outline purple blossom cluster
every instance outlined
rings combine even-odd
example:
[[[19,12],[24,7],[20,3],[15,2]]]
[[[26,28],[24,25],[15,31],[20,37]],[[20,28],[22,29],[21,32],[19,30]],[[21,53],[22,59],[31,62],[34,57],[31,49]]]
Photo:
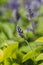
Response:
[[[28,11],[29,15],[28,19],[30,19],[30,20],[34,18],[38,11],[37,11],[40,6],[43,2],[43,0],[22,0],[24,5],[25,2],[27,7],[27,9],[25,6],[27,13]],[[18,0],[9,0],[9,3],[6,4],[5,3],[4,8],[8,9],[12,9],[12,13],[13,15],[13,10],[17,9],[15,10],[17,11],[14,16],[17,18],[17,21],[20,17],[20,15],[19,15],[17,10],[20,5],[18,2]],[[11,18],[10,20],[12,20]],[[21,3],[21,5],[22,5],[22,4]],[[14,10],[14,12],[15,12],[15,11]],[[13,20],[14,20],[14,19],[13,18]]]
[[[19,6],[20,5],[16,2],[12,3],[10,3],[9,5],[9,3],[4,5],[5,8],[10,9],[17,9]]]
[[[39,9],[42,4],[42,0],[32,0],[31,2],[26,5],[26,11],[28,12],[27,16],[28,14],[28,18],[32,23],[32,29],[30,28],[26,28],[27,31],[33,31],[31,32],[35,33],[35,29],[37,24],[36,20],[35,22],[34,19],[35,17],[40,15],[39,10]]]
[[[16,29],[18,33],[21,37],[21,38],[25,38],[23,31],[19,26],[16,26]]]

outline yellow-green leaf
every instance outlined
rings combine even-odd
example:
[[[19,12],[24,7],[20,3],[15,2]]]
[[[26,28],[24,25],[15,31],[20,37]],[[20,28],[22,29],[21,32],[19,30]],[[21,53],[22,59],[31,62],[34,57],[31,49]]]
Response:
[[[41,53],[36,59],[36,61],[43,60],[43,53]]]
[[[11,65],[19,65],[21,64],[14,63]]]
[[[18,42],[15,42],[11,44],[4,50],[4,58],[10,57],[18,48]]]
[[[32,50],[25,55],[23,57],[22,62],[24,62],[31,58],[35,57],[36,56],[41,52],[39,51],[43,48],[41,47],[36,48],[38,49]]]
[[[43,65],[43,63],[42,63],[38,65]]]

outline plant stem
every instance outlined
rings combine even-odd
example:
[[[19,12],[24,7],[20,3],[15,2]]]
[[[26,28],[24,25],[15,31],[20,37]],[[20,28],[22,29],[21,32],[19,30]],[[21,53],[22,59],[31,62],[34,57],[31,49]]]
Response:
[[[25,39],[26,44],[29,45],[29,46],[32,51],[32,48],[30,44],[31,43],[27,43],[29,42]]]

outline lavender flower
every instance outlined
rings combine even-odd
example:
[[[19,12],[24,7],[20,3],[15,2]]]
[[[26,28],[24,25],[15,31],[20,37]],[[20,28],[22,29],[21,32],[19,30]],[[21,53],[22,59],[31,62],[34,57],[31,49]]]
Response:
[[[27,28],[26,30],[28,31],[32,31],[35,35],[36,33],[36,31],[37,21],[33,22],[32,23],[32,28]]]
[[[16,29],[19,34],[22,38],[25,38],[23,31],[18,25],[16,28]]]
[[[33,11],[37,11],[39,8],[41,4],[41,0],[32,0],[28,5],[27,3],[27,8],[33,10]]]
[[[36,0],[41,4],[43,4],[43,0]]]
[[[40,7],[40,2],[36,0],[35,0],[31,2],[31,9],[36,10]]]
[[[35,27],[37,26],[37,21],[36,21],[32,23],[32,26]]]
[[[31,46],[32,45],[28,44],[28,42],[25,37],[22,29],[18,26],[16,27],[17,31],[22,38],[24,38],[24,39],[26,43],[26,44],[30,46],[31,51],[32,50]]]
[[[22,29],[18,26],[16,27],[17,31],[21,37],[22,39],[23,37],[25,41],[28,46],[28,42],[25,37]],[[30,48],[32,47],[30,46],[29,44]]]
[[[19,6],[20,5],[16,2],[12,2],[14,3],[8,3],[4,5],[5,8],[10,9],[17,9]]]
[[[32,31],[32,28],[26,28],[27,31]]]
[[[17,9],[19,6],[19,4],[17,3],[12,3],[11,6],[12,9]]]
[[[32,23],[32,27],[33,29],[32,31],[35,35],[36,33],[36,27],[38,23],[36,22],[38,21],[36,21]]]
[[[34,14],[30,8],[29,10],[29,14],[30,18],[33,18],[34,16]]]
[[[41,3],[41,0],[38,0],[39,3]]]

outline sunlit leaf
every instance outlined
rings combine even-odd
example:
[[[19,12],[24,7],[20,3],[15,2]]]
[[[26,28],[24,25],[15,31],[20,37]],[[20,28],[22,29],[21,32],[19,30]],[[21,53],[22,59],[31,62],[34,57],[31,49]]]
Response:
[[[37,42],[43,42],[43,37],[41,37],[36,40],[34,41]]]
[[[36,33],[38,37],[43,36],[43,17],[39,17],[38,24],[37,23]]]
[[[6,35],[7,37],[11,39],[13,36],[13,35],[12,31],[8,25],[4,23],[2,27],[3,31]]]
[[[4,53],[3,50],[0,49],[0,62],[2,62],[4,57]]]
[[[41,47],[38,48],[34,50],[32,50],[25,55],[24,56],[22,62],[26,62],[25,61],[36,56],[41,52],[39,51],[43,48]]]
[[[11,65],[11,63],[7,60],[9,59],[5,59],[4,61],[4,65]]]
[[[11,65],[19,65],[21,64],[14,63]]]
[[[43,63],[42,63],[38,65],[43,65]]]
[[[36,59],[36,61],[38,61],[43,60],[43,53],[41,53]]]
[[[4,58],[10,57],[14,52],[15,51],[18,49],[18,42],[15,42],[11,44],[4,50]]]

